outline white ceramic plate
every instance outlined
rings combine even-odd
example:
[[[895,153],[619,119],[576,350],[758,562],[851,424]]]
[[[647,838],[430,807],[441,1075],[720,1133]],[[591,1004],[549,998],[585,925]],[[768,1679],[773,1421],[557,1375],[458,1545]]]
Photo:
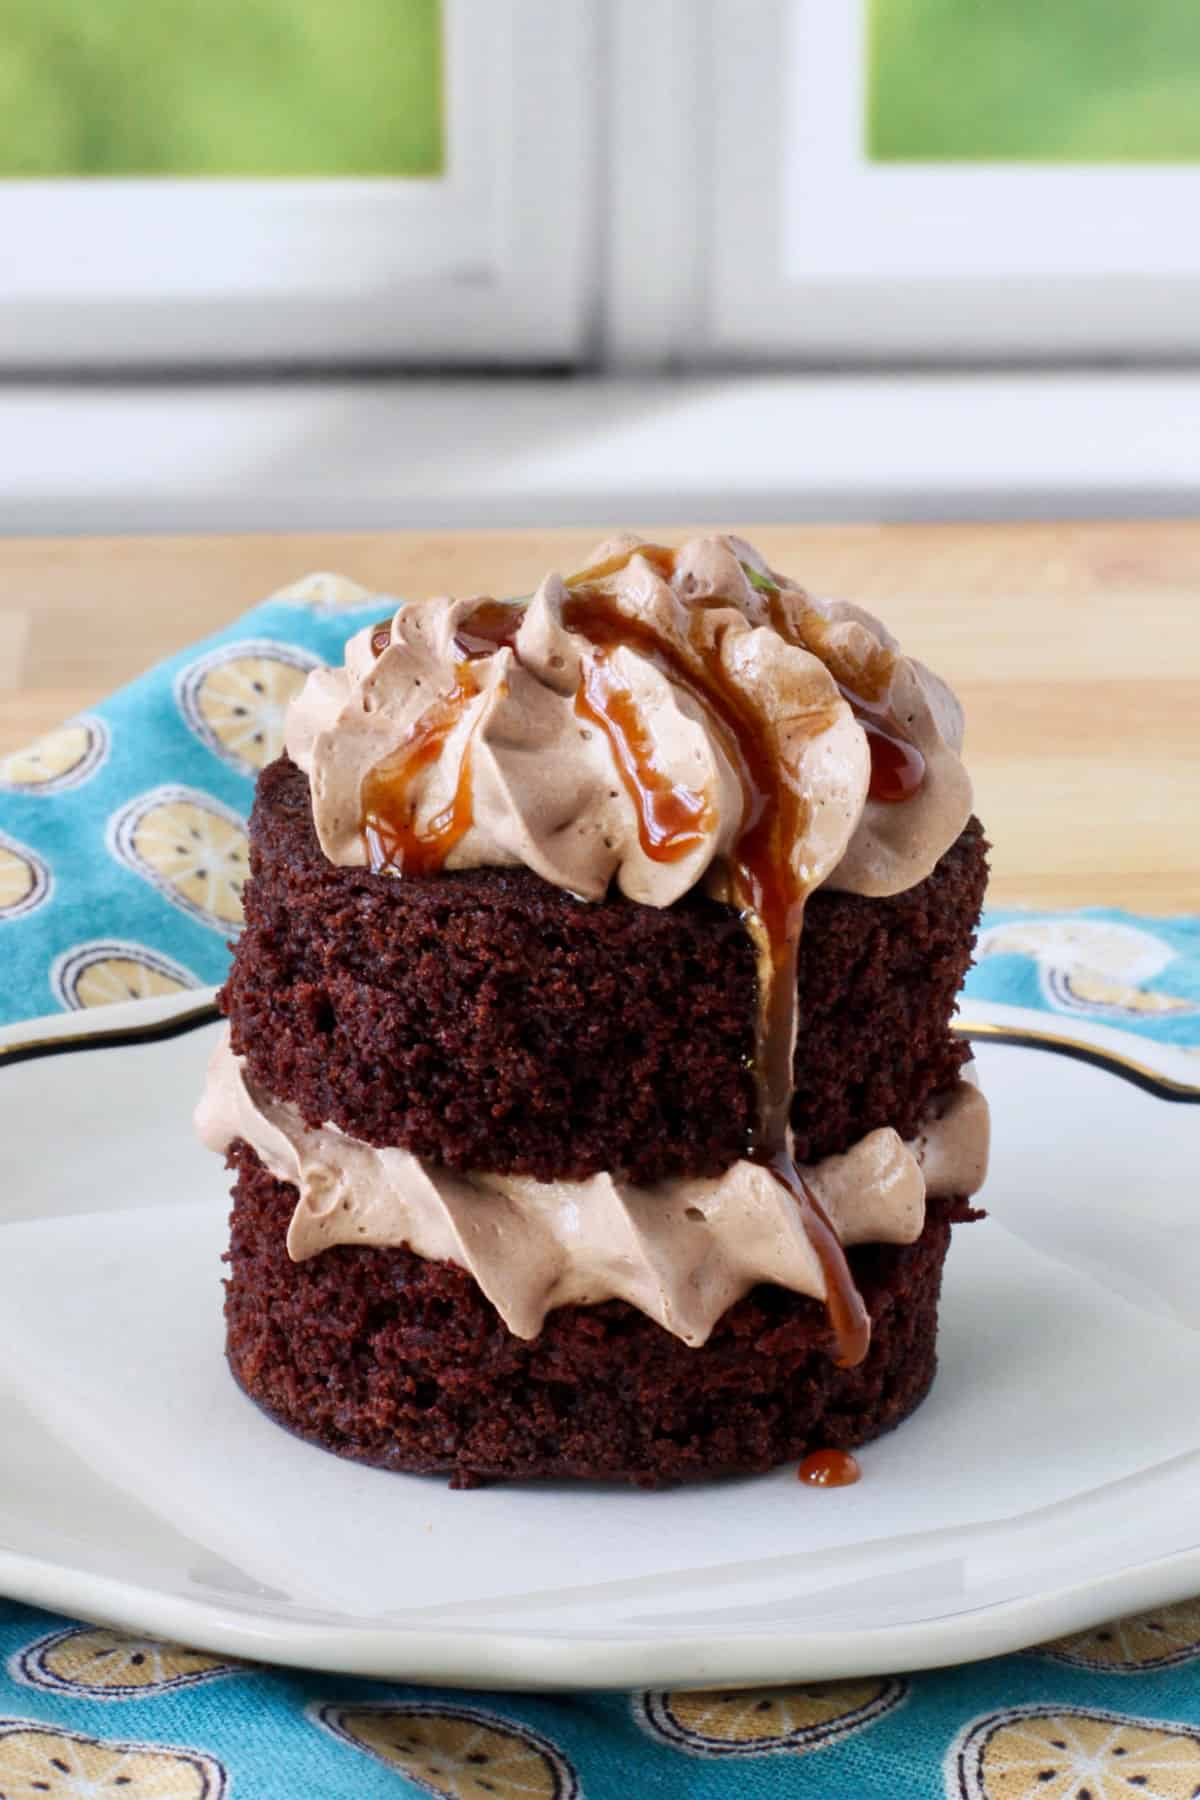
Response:
[[[1067,1051],[1046,1016],[998,1007],[972,1009],[982,1081],[993,1102],[996,1146],[986,1222],[957,1232],[944,1287],[940,1377],[912,1421],[861,1454],[865,1479],[851,1490],[805,1489],[792,1471],[659,1493],[537,1485],[452,1493],[439,1480],[393,1476],[339,1462],[274,1428],[237,1392],[223,1365],[219,1283],[227,1178],[190,1137],[188,1118],[215,1028],[192,996],[51,1019],[0,1034],[0,1590],[33,1603],[222,1652],[366,1675],[499,1687],[739,1684],[875,1673],[982,1657],[1200,1590],[1200,1235],[1196,1231],[1200,1059],[1099,1028],[1074,1026]]]

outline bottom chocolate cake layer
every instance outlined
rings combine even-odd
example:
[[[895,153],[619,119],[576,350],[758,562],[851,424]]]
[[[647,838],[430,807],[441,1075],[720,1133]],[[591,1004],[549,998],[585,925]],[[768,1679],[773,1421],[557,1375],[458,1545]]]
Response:
[[[398,1471],[451,1474],[457,1487],[489,1478],[582,1478],[630,1481],[645,1487],[736,1472],[761,1472],[820,1447],[853,1448],[899,1424],[925,1396],[935,1373],[938,1298],[952,1222],[978,1216],[965,1200],[930,1200],[924,1232],[911,1246],[865,1246],[849,1251],[849,1261],[874,1323],[870,1352],[858,1368],[838,1369],[823,1306],[770,1285],[757,1287],[723,1315],[706,1345],[692,1349],[622,1301],[559,1308],[532,1341],[513,1337],[470,1277],[452,1264],[424,1260],[401,1248],[337,1247],[294,1265],[284,1243],[297,1190],[275,1179],[240,1141],[228,1155],[236,1175],[225,1311],[228,1361],[242,1389],[281,1425],[336,1454]]]

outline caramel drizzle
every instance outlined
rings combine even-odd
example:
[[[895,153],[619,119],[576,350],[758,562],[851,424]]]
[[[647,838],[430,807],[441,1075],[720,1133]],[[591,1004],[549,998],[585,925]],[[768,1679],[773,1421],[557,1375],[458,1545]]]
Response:
[[[675,572],[675,553],[662,545],[638,545],[572,577],[562,619],[591,649],[575,701],[576,714],[604,732],[636,812],[642,851],[654,862],[674,862],[701,844],[713,821],[709,796],[673,782],[660,765],[632,694],[613,675],[611,651],[629,644],[694,699],[710,721],[742,788],[742,828],[729,860],[731,890],[759,954],[760,998],[755,1067],[759,1118],[748,1153],[791,1193],[825,1278],[827,1312],[843,1368],[861,1363],[870,1344],[870,1319],[835,1231],[794,1161],[790,1120],[798,1023],[798,951],[808,890],[794,869],[792,853],[808,821],[808,804],[782,772],[759,719],[721,663],[720,640],[705,642],[696,628],[705,605],[694,602],[687,657],[647,624],[622,614],[607,584],[636,554],[668,582]],[[420,772],[434,763],[466,706],[481,691],[469,665],[503,647],[514,649],[525,603],[483,600],[463,619],[455,636],[456,682],[421,715],[400,747],[370,772],[363,786],[364,827],[372,868],[417,875],[436,872],[472,823],[469,739],[450,803],[418,832],[411,789]],[[830,638],[827,622],[809,606],[790,613],[777,584],[746,567],[779,635],[823,661],[869,737],[872,797],[889,802],[907,799],[924,780],[924,760],[893,720],[884,701],[895,658],[883,647],[866,671],[852,669]],[[377,657],[390,643],[390,624],[381,624],[370,641]],[[864,695],[853,683],[865,675],[873,693]]]
[[[454,642],[460,660],[469,660],[492,654],[501,647],[513,647],[523,618],[526,602],[487,598],[478,602],[456,632]],[[390,618],[380,622],[372,631],[369,647],[376,660],[390,647],[392,622]]]
[[[781,587],[745,563],[741,565],[755,589],[766,597],[772,626],[784,640],[807,650],[825,664],[866,735],[870,757],[869,798],[886,803],[900,803],[914,796],[924,781],[926,766],[922,751],[906,737],[886,700],[895,664],[894,653],[881,644],[864,668],[855,668],[833,638],[830,623],[799,594],[799,608],[793,613],[784,606]],[[862,691],[863,681],[870,691]]]
[[[478,603],[461,623],[454,637],[455,648],[460,657],[470,659],[491,655],[501,648],[513,648],[525,613],[525,602],[484,599]]]
[[[862,1361],[870,1342],[870,1319],[846,1261],[844,1250],[821,1204],[805,1182],[792,1154],[790,1122],[798,1009],[798,950],[807,891],[795,872],[791,853],[807,822],[807,803],[781,770],[761,722],[721,662],[719,641],[705,644],[693,630],[688,659],[643,622],[624,615],[601,583],[623,565],[609,563],[572,580],[563,624],[586,639],[598,659],[619,644],[631,644],[675,683],[694,697],[713,724],[743,790],[742,827],[730,858],[731,890],[760,956],[760,997],[755,1066],[759,1118],[748,1156],[769,1170],[793,1197],[825,1279],[827,1313],[838,1345],[838,1364],[849,1367]],[[638,768],[628,786],[641,820],[643,848],[652,836],[647,815],[648,771]],[[666,579],[674,569],[673,553],[654,545],[651,560]]]
[[[454,686],[436,698],[415,722],[400,746],[367,773],[362,786],[363,827],[371,868],[410,876],[437,873],[472,823],[471,746],[469,738],[460,763],[454,791],[449,804],[418,830],[412,787],[420,773],[438,761],[447,739],[469,703],[480,691],[469,662],[458,667]]]
[[[838,686],[867,737],[871,763],[868,793],[871,799],[890,804],[901,803],[913,797],[923,784],[926,771],[925,759],[919,748],[901,735],[899,727],[887,706],[867,699],[839,680]]]
[[[623,571],[635,555],[646,562],[666,581],[670,581],[675,571],[677,552],[670,547],[649,543],[639,543],[581,571],[567,579],[566,586],[574,590],[588,590],[598,588],[610,577]]]
[[[574,704],[575,714],[601,730],[608,740],[624,787],[633,801],[642,851],[650,860],[661,863],[675,863],[702,846],[715,821],[707,794],[674,783],[658,763],[655,746],[630,691],[618,683],[606,655],[597,649],[586,664]]]
[[[368,773],[362,788],[363,826],[371,869],[412,876],[437,873],[473,822],[471,782],[471,738],[466,741],[450,803],[418,830],[413,786],[422,771],[435,764],[466,707],[481,692],[471,663],[513,644],[523,616],[523,604],[486,599],[477,604],[453,638],[457,665],[454,685],[437,697],[415,722],[399,747]],[[384,621],[372,631],[371,648],[377,659],[391,644],[391,621]]]

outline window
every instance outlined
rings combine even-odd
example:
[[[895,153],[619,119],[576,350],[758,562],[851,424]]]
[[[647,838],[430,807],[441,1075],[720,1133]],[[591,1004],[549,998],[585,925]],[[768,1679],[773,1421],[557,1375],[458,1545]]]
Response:
[[[628,227],[644,264],[654,215],[694,217],[691,257],[677,245],[677,265],[696,272],[659,344],[640,344],[632,324],[626,342],[653,355],[670,336],[692,358],[856,360],[1195,354],[1200,345],[1200,11],[1194,0],[762,0],[709,0],[692,14],[708,22],[697,65],[710,100],[687,121],[688,149],[656,160],[675,172],[672,195],[641,192]],[[634,311],[629,293],[613,302],[618,320]],[[633,270],[640,259],[628,245],[616,264]],[[677,180],[681,164],[694,171],[688,189]]]
[[[1200,350],[1200,6],[1197,0],[611,0],[75,0],[8,0],[0,58],[0,367],[224,364],[571,364],[602,347],[612,363],[856,362],[1183,356]]]
[[[583,272],[591,225],[590,7],[577,0],[218,0],[8,0],[0,79],[0,359],[9,366],[274,361],[559,361],[576,354],[586,323]]]

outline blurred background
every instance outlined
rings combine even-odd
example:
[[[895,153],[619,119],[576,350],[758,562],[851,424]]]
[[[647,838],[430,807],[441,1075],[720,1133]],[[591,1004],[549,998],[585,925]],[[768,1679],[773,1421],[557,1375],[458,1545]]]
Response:
[[[630,521],[1189,513],[1200,478],[1200,4],[1192,0],[517,0],[0,0],[0,530],[44,532]]]

